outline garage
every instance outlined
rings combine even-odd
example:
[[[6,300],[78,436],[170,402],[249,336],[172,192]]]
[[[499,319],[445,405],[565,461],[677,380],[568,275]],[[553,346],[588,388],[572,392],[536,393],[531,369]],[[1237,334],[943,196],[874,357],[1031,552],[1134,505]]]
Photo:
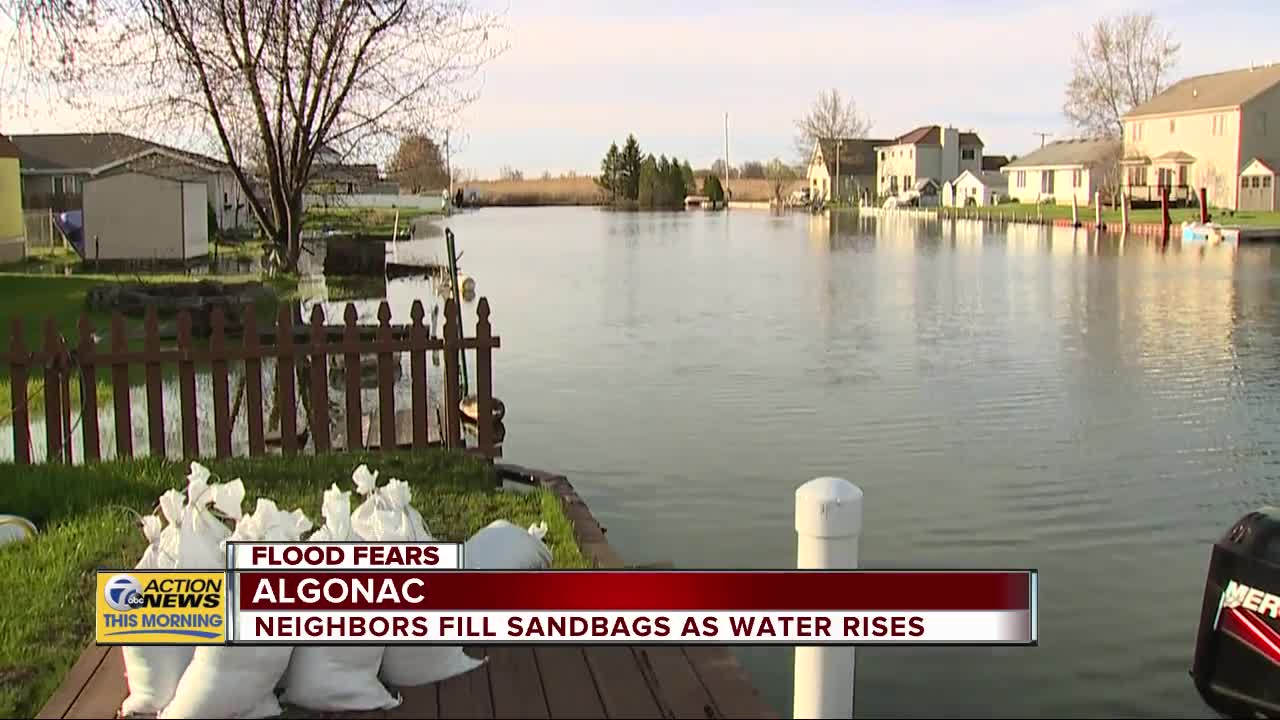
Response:
[[[86,259],[90,260],[117,261],[183,262],[208,255],[209,250],[207,189],[204,183],[166,175],[157,171],[127,171],[98,176],[83,184],[83,216]]]
[[[1239,211],[1275,211],[1278,205],[1277,200],[1276,163],[1256,158],[1246,165],[1240,176]]]

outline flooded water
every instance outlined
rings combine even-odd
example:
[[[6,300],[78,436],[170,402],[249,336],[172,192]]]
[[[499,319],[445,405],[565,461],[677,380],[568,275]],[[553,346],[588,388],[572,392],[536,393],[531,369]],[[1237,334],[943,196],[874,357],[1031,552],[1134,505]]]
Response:
[[[609,530],[610,539],[629,562],[671,561],[682,567],[794,567],[793,492],[802,482],[827,473],[848,477],[867,493],[863,566],[887,568],[1038,568],[1041,572],[1041,646],[1015,649],[874,648],[858,650],[858,716],[1208,716],[1187,677],[1210,544],[1242,513],[1280,498],[1280,247],[1158,249],[1149,239],[1096,238],[1082,230],[771,214],[765,212],[630,214],[564,209],[491,209],[418,224],[415,240],[394,247],[396,261],[444,258],[443,224],[456,232],[463,270],[489,299],[502,347],[495,355],[495,391],[507,405],[505,459],[568,474]],[[771,704],[790,713],[791,650],[748,649],[739,654]],[[413,299],[424,299],[429,313],[438,298],[425,280],[400,279],[386,285],[394,322],[407,322]],[[336,323],[343,303],[326,303],[325,280],[312,277],[303,284]],[[377,298],[359,303],[362,322],[375,323]],[[104,450],[113,446],[109,408],[102,422]],[[145,451],[145,432],[136,420],[134,446]],[[0,432],[0,454],[12,451],[9,431]],[[176,388],[168,387],[165,407],[177,407]],[[176,426],[167,445],[181,447]],[[32,440],[42,454],[42,430]]]
[[[1083,230],[773,215],[766,212],[621,214],[589,209],[486,209],[447,220],[503,344],[495,359],[495,390],[507,404],[505,458],[567,473],[611,532],[610,539],[630,562],[672,561],[683,567],[794,567],[793,491],[801,482],[826,473],[847,477],[866,490],[865,566],[905,568],[1035,567],[1041,571],[1041,646],[1023,649],[872,648],[858,651],[858,716],[1208,716],[1188,676],[1210,544],[1241,514],[1280,497],[1280,247],[1158,249],[1147,239],[1095,238]],[[779,712],[790,712],[791,650],[755,649],[740,655]],[[443,239],[397,246],[400,258],[443,256]],[[415,291],[411,284],[391,287],[393,299]],[[439,237],[439,222],[416,235]]]

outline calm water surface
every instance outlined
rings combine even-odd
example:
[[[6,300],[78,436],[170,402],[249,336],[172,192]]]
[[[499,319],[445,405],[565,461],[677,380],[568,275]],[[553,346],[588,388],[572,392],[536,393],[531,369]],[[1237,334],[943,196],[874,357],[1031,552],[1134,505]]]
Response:
[[[1027,649],[859,649],[858,715],[1207,716],[1187,676],[1210,543],[1243,512],[1280,500],[1280,311],[1280,248],[1160,250],[1146,239],[1094,238],[1084,231],[768,214],[614,214],[591,209],[488,209],[448,219],[464,254],[460,264],[492,303],[494,327],[504,341],[496,361],[496,391],[508,405],[506,458],[564,472],[582,492],[629,562],[672,561],[683,567],[794,567],[793,491],[801,482],[826,473],[848,477],[867,492],[863,566],[902,568],[1037,567],[1041,572],[1041,646]],[[741,653],[746,665],[775,707],[790,714],[791,650],[755,649]],[[401,258],[443,255],[438,223],[395,250]],[[401,313],[421,287],[397,281],[387,291]]]

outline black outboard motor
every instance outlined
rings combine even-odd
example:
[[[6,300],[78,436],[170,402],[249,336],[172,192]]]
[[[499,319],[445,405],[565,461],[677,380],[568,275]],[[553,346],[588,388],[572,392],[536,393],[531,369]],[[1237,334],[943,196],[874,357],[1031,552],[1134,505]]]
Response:
[[[1209,567],[1191,675],[1200,694],[1209,706],[1222,715],[1235,718],[1280,718],[1280,508],[1266,508],[1244,516],[1214,545]]]

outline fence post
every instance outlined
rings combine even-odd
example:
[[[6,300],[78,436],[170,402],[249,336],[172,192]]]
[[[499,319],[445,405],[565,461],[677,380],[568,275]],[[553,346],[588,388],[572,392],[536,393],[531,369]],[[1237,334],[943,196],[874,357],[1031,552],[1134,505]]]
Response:
[[[858,550],[863,518],[863,492],[847,480],[831,477],[823,477],[809,481],[796,490],[795,511],[795,527],[798,537],[797,568],[802,569],[855,569],[858,565]],[[793,718],[853,718],[855,675],[855,655],[853,647],[795,647]]]

